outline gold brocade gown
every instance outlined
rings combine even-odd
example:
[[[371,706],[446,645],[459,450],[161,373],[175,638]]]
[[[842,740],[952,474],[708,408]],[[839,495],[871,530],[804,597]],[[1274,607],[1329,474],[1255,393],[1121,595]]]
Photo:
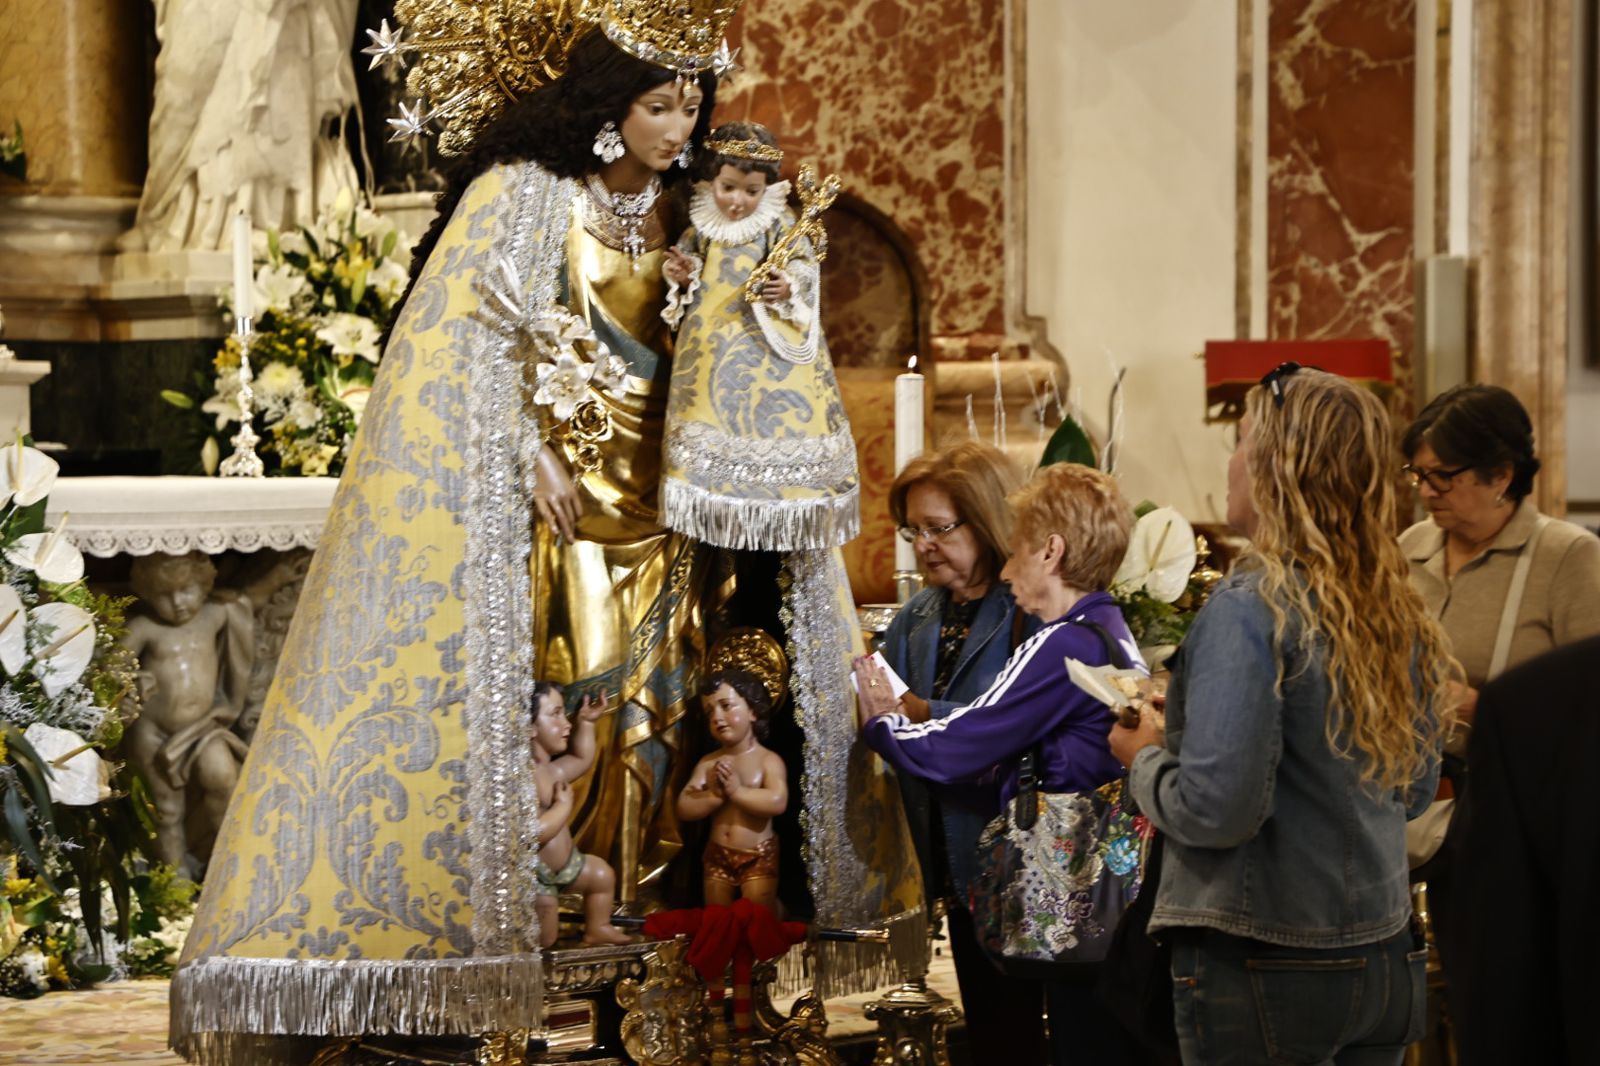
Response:
[[[573,828],[580,848],[610,861],[618,873],[620,898],[633,898],[636,884],[658,876],[682,845],[670,794],[685,763],[680,724],[694,697],[707,599],[712,599],[711,550],[659,523],[662,441],[669,381],[671,341],[659,314],[665,304],[663,198],[657,218],[655,246],[634,261],[588,225],[596,210],[584,193],[576,197],[567,243],[566,302],[628,366],[628,382],[621,398],[597,391],[592,394],[610,416],[611,438],[599,443],[602,460],[597,470],[573,475],[582,502],[577,541],[565,545],[542,525],[536,535],[533,568],[536,668],[541,678],[567,685],[569,702],[604,690],[622,702],[618,714],[599,723],[596,768],[577,782]]]

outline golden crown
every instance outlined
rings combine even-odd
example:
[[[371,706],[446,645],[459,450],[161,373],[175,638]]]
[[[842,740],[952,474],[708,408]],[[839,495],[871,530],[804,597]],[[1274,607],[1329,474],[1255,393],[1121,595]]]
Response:
[[[726,28],[744,0],[600,0],[598,22],[613,44],[638,58],[689,76],[711,69],[720,76],[733,60],[725,45]]]
[[[782,647],[776,639],[763,630],[751,627],[733,629],[716,641],[707,656],[706,677],[723,670],[736,669],[750,673],[761,682],[775,708],[780,704],[787,693],[788,661]]]
[[[564,74],[574,43],[597,23],[614,44],[637,57],[678,72],[681,78],[708,69],[720,76],[734,66],[722,34],[742,0],[396,0],[396,29],[385,19],[377,30],[367,30],[372,69],[388,61],[414,64],[406,77],[407,92],[416,99],[400,107],[400,117],[388,119],[395,140],[422,137],[439,128],[439,149],[446,155],[463,154],[510,101]]]
[[[758,162],[769,162],[782,163],[783,151],[777,147],[754,140],[720,139],[714,134],[704,142],[706,149],[712,154]]]

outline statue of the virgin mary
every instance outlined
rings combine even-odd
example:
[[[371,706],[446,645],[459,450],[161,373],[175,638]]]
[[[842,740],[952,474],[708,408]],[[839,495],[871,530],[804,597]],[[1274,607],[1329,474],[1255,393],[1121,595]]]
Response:
[[[462,154],[434,225],[416,250],[414,272],[221,835],[172,990],[172,1045],[191,1062],[238,1064],[307,1062],[306,1047],[285,1038],[387,1034],[484,1034],[534,1025],[543,989],[534,875],[539,829],[527,731],[535,678],[619,695],[623,705],[583,799],[577,840],[639,880],[677,844],[667,786],[686,759],[680,725],[698,680],[703,625],[732,589],[714,550],[659,525],[657,497],[671,347],[659,317],[666,295],[659,264],[678,227],[669,187],[709,125],[724,29],[741,0],[530,0],[486,5],[456,0],[400,0],[396,18],[477,51],[447,55],[385,28],[374,36],[374,54],[421,54],[409,84],[439,103],[444,146]],[[792,561],[789,638],[804,745],[805,857],[819,924],[865,926],[896,918],[906,952],[921,951],[918,877],[891,781],[857,741],[846,664],[859,635],[838,555],[821,551]],[[821,991],[860,989],[892,974],[882,958],[842,950],[822,955]],[[609,354],[603,376],[566,357],[574,323]],[[420,130],[428,116],[420,103],[396,124]]]

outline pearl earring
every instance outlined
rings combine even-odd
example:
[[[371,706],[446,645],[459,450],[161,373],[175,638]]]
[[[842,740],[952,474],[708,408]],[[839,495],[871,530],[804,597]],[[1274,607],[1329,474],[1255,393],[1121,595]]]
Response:
[[[614,121],[608,121],[597,134],[594,142],[593,153],[607,164],[614,162],[625,154],[625,145]]]

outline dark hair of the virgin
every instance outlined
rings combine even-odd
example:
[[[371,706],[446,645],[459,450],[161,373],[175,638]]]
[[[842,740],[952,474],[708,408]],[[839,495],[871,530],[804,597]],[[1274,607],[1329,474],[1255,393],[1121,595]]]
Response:
[[[482,132],[470,152],[457,158],[447,169],[445,187],[438,195],[434,220],[413,250],[409,284],[392,321],[398,321],[399,312],[466,190],[476,177],[496,164],[534,161],[563,178],[578,178],[597,170],[603,164],[594,151],[595,138],[607,121],[621,125],[635,99],[650,90],[677,77],[676,72],[639,59],[619,49],[597,28],[575,43],[564,75],[507,105],[501,115]],[[716,76],[708,71],[698,76],[703,98],[691,142],[698,150],[708,131],[715,102]],[[686,173],[675,165],[661,176],[669,184]]]

